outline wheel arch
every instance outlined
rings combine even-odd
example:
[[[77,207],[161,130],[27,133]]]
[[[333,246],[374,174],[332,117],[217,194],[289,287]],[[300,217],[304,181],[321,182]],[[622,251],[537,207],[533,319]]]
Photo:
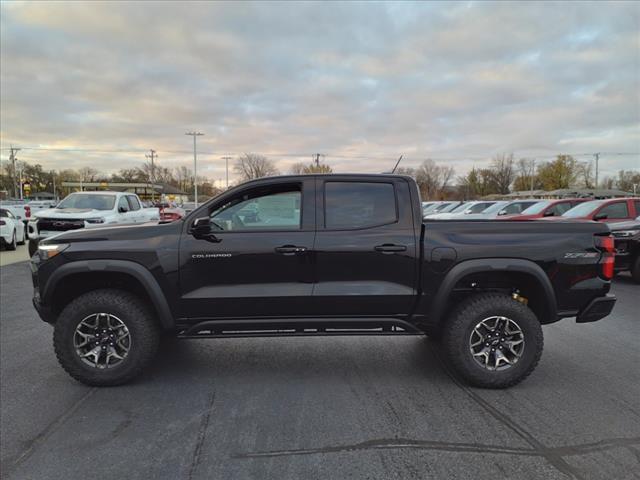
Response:
[[[42,293],[43,302],[58,312],[70,301],[78,296],[78,292],[83,293],[100,288],[118,287],[137,294],[147,301],[151,309],[156,313],[158,321],[163,329],[171,329],[175,327],[175,320],[165,296],[159,284],[150,272],[140,264],[131,261],[119,260],[85,260],[71,262],[57,268],[48,280]]]
[[[485,258],[464,261],[454,266],[446,275],[435,295],[429,314],[430,323],[441,324],[446,318],[448,313],[454,305],[460,288],[466,283],[473,284],[476,279],[482,279],[477,292],[496,290],[505,286],[516,288],[523,291],[523,296],[529,299],[528,306],[534,311],[541,324],[551,323],[557,320],[557,307],[555,291],[547,275],[541,267],[532,261],[523,259]],[[466,295],[476,291],[460,293]]]

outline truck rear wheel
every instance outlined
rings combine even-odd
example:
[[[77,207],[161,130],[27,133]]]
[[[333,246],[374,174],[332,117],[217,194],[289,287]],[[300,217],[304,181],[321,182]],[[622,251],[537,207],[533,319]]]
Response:
[[[93,386],[110,386],[126,383],[140,374],[152,361],[157,350],[160,336],[159,329],[145,304],[137,297],[127,292],[117,290],[105,289],[92,291],[81,295],[66,306],[58,318],[54,327],[54,347],[59,363],[73,378],[85,384]]]
[[[528,307],[505,294],[495,293],[487,293],[473,296],[463,302],[454,311],[443,327],[442,345],[449,362],[457,374],[472,386],[487,388],[505,388],[515,385],[525,379],[535,368],[541,356],[543,347],[543,336],[541,326],[535,315]]]

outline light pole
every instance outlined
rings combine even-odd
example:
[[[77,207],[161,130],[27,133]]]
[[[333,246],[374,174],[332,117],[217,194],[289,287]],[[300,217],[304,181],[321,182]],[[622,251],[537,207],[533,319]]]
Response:
[[[226,187],[228,190],[229,186],[229,165],[228,163],[231,158],[232,160],[232,157],[228,156],[223,156],[225,157],[221,157],[225,160],[226,170]]]
[[[200,132],[193,131],[185,133],[185,135],[193,136],[193,143],[194,165],[194,194],[195,208],[199,207],[198,206],[197,179],[197,165],[196,142],[196,137],[204,135],[204,134]]]

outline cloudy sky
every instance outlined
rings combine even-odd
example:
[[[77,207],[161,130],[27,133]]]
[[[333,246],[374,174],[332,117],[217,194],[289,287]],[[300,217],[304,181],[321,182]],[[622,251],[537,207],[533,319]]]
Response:
[[[41,3],[1,2],[0,129],[3,161],[7,159],[9,145],[41,148],[21,151],[19,157],[54,169],[90,165],[106,172],[142,164],[147,148],[157,149],[162,166],[190,165],[192,140],[183,133],[194,128],[207,134],[199,139],[199,170],[214,180],[224,177],[223,155],[250,152],[266,153],[284,172],[293,163],[321,152],[335,171],[386,171],[402,153],[407,166],[415,166],[427,157],[450,163],[461,173],[498,153],[513,152],[519,157],[549,158],[557,153],[577,154],[579,160],[591,160],[589,153],[600,152],[603,174],[639,167],[640,137],[640,4],[632,2],[500,3],[472,2],[448,3],[174,3],[128,2]]]

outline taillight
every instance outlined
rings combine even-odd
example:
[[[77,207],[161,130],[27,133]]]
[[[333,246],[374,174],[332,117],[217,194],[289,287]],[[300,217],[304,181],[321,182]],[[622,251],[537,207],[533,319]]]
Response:
[[[24,207],[25,213],[26,218],[30,218],[31,212],[31,208],[30,206],[26,206]]]
[[[595,244],[597,248],[603,251],[602,264],[602,277],[610,281],[614,276],[615,252],[614,240],[613,236],[609,235],[607,236],[594,236]]]

